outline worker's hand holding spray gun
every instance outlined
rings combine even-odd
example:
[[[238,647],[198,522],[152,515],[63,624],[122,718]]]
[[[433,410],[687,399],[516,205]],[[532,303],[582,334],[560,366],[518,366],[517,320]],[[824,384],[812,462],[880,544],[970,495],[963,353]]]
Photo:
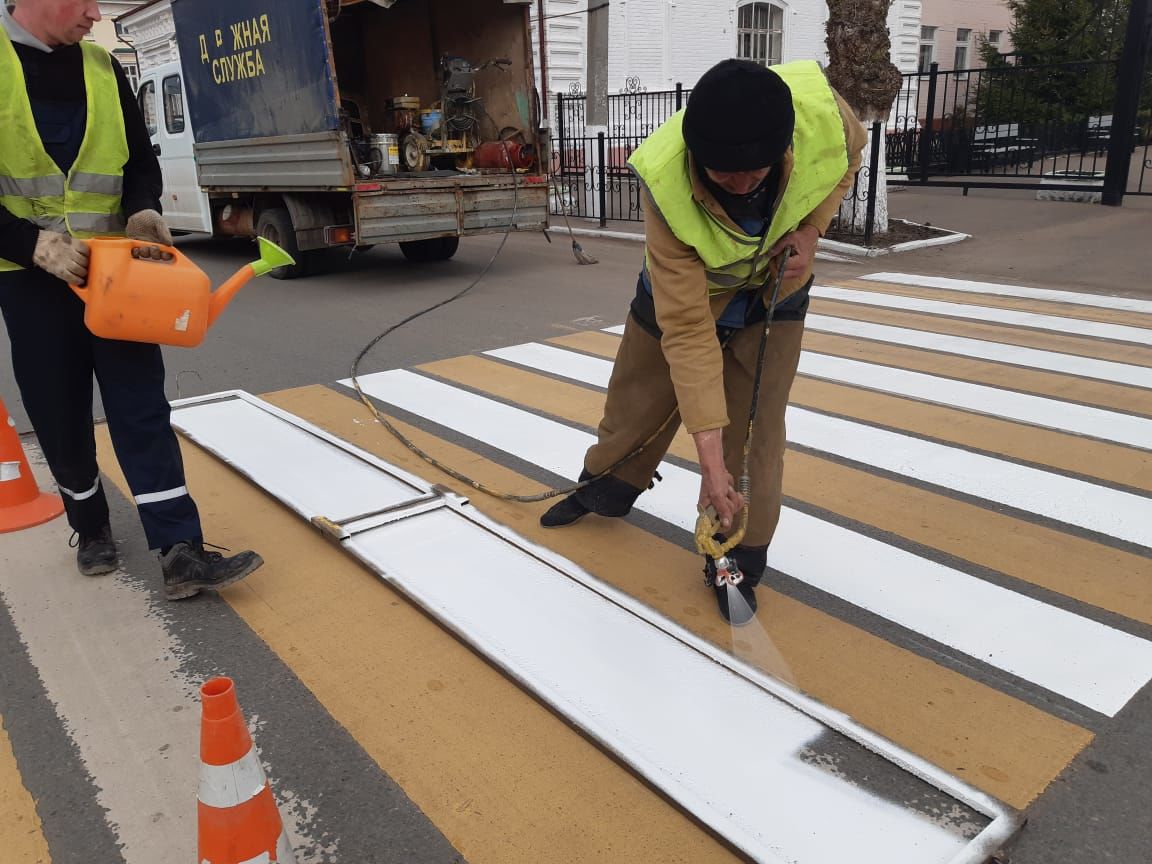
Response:
[[[747,510],[750,499],[749,455],[753,436],[767,344],[781,286],[786,279],[803,277],[815,255],[820,232],[810,226],[803,226],[779,239],[769,256],[780,256],[759,351],[744,450],[741,476],[737,485],[726,468],[723,449],[723,429],[699,431],[693,434],[702,474],[695,539],[698,551],[706,557],[706,581],[710,584],[735,586],[743,581],[744,575],[728,553],[742,541],[747,528]],[[736,530],[732,530],[737,516],[741,517]]]

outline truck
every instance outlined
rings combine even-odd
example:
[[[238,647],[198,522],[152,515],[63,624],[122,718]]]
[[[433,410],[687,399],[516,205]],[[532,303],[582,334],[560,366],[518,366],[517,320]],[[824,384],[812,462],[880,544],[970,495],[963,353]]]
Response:
[[[548,219],[548,144],[535,83],[528,0],[152,0],[117,18],[118,33],[136,49],[140,74],[137,97],[164,174],[163,212],[174,232],[266,238],[290,252],[297,264],[273,272],[279,279],[305,276],[319,267],[323,250],[341,247],[360,250],[395,242],[410,261],[445,261],[455,254],[461,237],[512,230],[546,230]]]

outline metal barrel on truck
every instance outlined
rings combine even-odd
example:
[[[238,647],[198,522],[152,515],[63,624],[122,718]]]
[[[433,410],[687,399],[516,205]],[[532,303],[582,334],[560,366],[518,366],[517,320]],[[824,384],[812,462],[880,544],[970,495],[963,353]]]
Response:
[[[527,4],[497,0],[163,0],[170,2],[200,188],[207,195],[214,234],[265,237],[286,248],[300,263],[275,274],[285,279],[306,274],[316,263],[318,250],[398,242],[407,258],[421,262],[452,258],[461,237],[507,230],[543,230],[548,222],[547,141],[540,127]]]

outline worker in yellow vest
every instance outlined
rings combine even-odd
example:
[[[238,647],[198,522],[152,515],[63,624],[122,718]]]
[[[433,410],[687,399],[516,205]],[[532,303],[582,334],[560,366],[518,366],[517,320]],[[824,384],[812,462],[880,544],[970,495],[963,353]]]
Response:
[[[694,441],[701,470],[698,508],[713,507],[724,530],[730,530],[745,503],[732,478],[740,474],[758,355],[778,254],[792,249],[773,314],[750,460],[751,484],[747,533],[731,554],[745,577],[738,587],[743,603],[729,605],[727,586],[712,582],[722,615],[733,624],[746,624],[757,610],[754,589],[761,579],[780,512],[787,398],[798,364],[816,247],[853,183],[867,135],[854,113],[831,87],[816,62],[798,62],[767,68],[748,61],[725,60],[708,71],[693,90],[686,109],[666,122],[638,148],[629,162],[642,186],[647,252],[611,378],[597,442],[587,452],[581,480],[595,477],[637,450],[675,410]],[[674,421],[639,455],[550,508],[540,521],[547,528],[571,524],[589,513],[613,517],[626,515],[642,491],[649,487],[679,425]]]
[[[105,50],[83,39],[101,16],[96,0],[20,0],[14,7],[0,6],[0,292],[0,305],[11,345],[12,366],[24,405],[63,498],[77,545],[77,566],[83,575],[97,575],[115,570],[119,562],[97,463],[93,426],[93,374],[98,380],[111,439],[132,492],[150,546],[160,552],[167,598],[180,599],[239,581],[263,563],[258,555],[247,551],[231,557],[205,550],[197,508],[187,489],[178,442],[171,426],[160,347],[93,337],[83,323],[84,307],[68,285],[84,283],[89,250],[83,238],[120,235],[168,245],[173,241],[159,209],[163,180],[147,129],[122,69]]]

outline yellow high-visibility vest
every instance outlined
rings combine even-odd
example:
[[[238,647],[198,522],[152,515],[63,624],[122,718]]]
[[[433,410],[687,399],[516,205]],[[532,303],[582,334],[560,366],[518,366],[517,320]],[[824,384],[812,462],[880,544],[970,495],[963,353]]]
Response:
[[[771,67],[790,87],[795,110],[792,173],[765,237],[752,237],[721,223],[694,198],[686,143],[683,134],[683,110],[668,120],[637,149],[628,162],[650,194],[662,216],[677,239],[696,250],[707,269],[710,295],[761,285],[768,276],[768,262],[763,254],[757,261],[757,251],[771,249],[777,240],[794,229],[838,186],[847,171],[849,163],[843,121],[836,98],[819,65],[813,61],[800,61]]]
[[[31,220],[41,228],[68,233],[75,237],[122,236],[125,228],[122,210],[123,170],[129,153],[117,81],[109,52],[91,43],[81,42],[87,101],[86,133],[74,164],[66,176],[45,150],[35,123],[20,61],[6,32],[0,27],[0,79],[5,85],[0,96],[0,203],[14,215]],[[0,272],[21,269],[16,263],[0,258]]]

